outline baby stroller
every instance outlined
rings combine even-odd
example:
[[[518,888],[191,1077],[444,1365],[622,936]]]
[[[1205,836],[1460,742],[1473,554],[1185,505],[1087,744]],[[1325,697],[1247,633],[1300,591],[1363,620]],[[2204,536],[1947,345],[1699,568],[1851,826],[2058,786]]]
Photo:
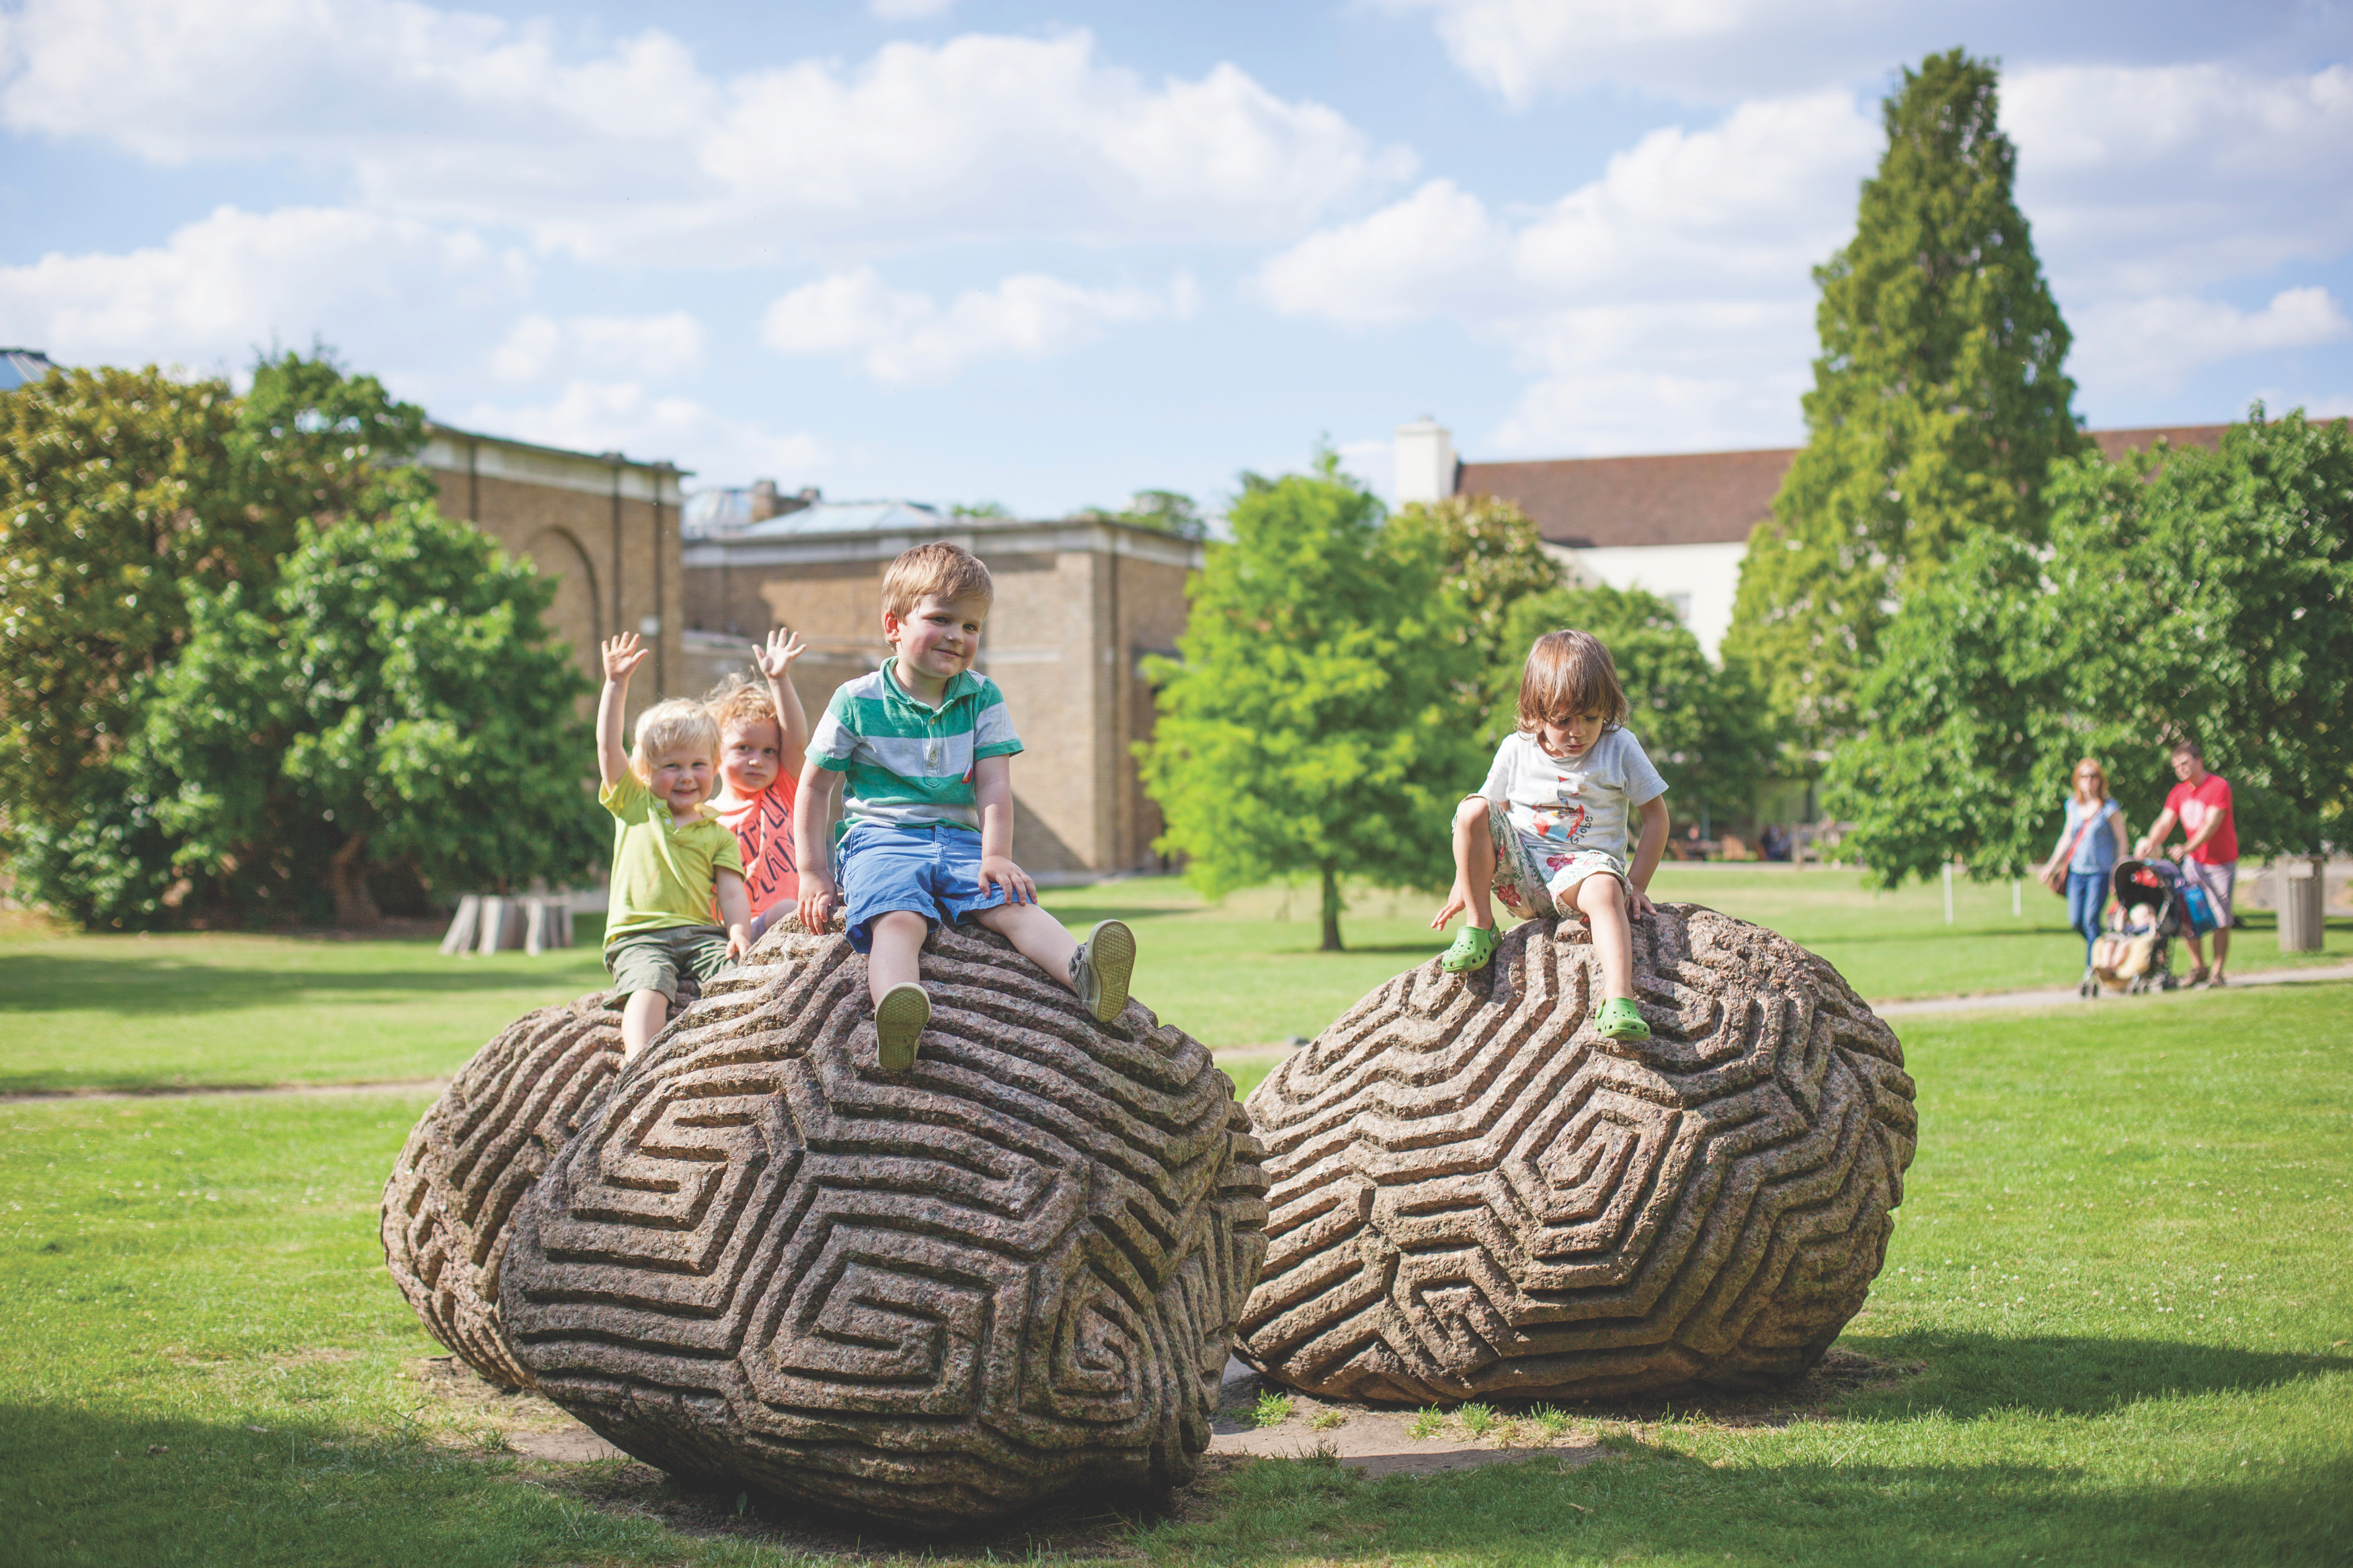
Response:
[[[2098,984],[2111,990],[2132,994],[2175,989],[2178,984],[2170,970],[2170,943],[2186,927],[2189,918],[2181,874],[2170,861],[2160,859],[2125,859],[2115,868],[2110,880],[2114,903],[2110,933],[2096,940],[2094,949],[2094,973]]]

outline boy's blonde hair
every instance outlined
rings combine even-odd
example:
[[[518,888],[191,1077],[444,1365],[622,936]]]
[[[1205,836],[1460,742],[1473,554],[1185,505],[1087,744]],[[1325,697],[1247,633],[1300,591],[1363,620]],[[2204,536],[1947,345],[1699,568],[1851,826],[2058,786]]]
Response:
[[[1524,732],[1535,732],[1548,720],[1586,713],[1599,713],[1606,731],[1624,725],[1630,708],[1608,649],[1599,639],[1581,630],[1563,629],[1540,636],[1526,658],[1519,694],[1517,728]]]
[[[744,730],[754,723],[765,722],[776,726],[781,738],[782,723],[765,685],[739,671],[724,679],[702,699],[723,739],[728,729]]]
[[[909,549],[897,557],[885,571],[881,585],[881,608],[884,614],[903,619],[919,599],[931,595],[949,602],[976,598],[993,603],[993,582],[987,567],[968,551],[946,542],[934,542]]]
[[[631,769],[641,783],[650,783],[650,759],[655,753],[692,746],[716,764],[722,742],[718,725],[704,704],[683,699],[670,699],[658,703],[641,712],[637,721],[634,746],[629,759]]]

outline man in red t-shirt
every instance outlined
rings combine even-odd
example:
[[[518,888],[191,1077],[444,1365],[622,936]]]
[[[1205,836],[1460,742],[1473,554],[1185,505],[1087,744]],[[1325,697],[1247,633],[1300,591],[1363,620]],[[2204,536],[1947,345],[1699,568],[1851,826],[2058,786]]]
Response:
[[[2233,823],[2232,789],[2226,780],[2207,771],[2195,742],[2185,739],[2174,746],[2170,759],[2179,781],[2136,852],[2144,858],[2157,851],[2179,821],[2188,836],[2186,843],[2168,851],[2186,877],[2202,888],[2212,905],[2217,926],[2214,935],[2215,960],[2210,976],[2200,937],[2188,936],[2194,964],[2189,984],[2223,985],[2232,922],[2231,903],[2239,851]]]

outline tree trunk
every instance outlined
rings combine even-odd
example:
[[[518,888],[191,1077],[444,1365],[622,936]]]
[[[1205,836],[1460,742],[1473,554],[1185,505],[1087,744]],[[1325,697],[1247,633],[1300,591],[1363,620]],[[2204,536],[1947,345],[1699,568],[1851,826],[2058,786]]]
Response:
[[[1322,899],[1321,909],[1322,934],[1320,950],[1325,952],[1343,952],[1339,922],[1341,904],[1336,871],[1333,864],[1327,862],[1322,868]]]
[[[381,914],[366,885],[365,875],[369,865],[364,856],[365,835],[352,835],[331,858],[328,879],[334,908],[334,922],[339,929],[372,929],[381,923]]]

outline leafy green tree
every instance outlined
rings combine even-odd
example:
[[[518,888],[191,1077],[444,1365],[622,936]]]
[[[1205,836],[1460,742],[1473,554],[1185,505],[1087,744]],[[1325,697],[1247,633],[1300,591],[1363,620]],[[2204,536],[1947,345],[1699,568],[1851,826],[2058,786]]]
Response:
[[[221,381],[178,382],[155,370],[65,370],[0,397],[0,802],[11,825],[63,824],[75,812],[81,773],[116,754],[136,724],[132,690],[167,662],[188,631],[185,592],[216,593],[234,582],[266,590],[302,518],[375,512],[396,500],[431,493],[421,473],[385,466],[422,445],[422,412],[389,399],[373,377],[346,377],[325,358],[288,354],[258,365],[252,392],[240,400]]]
[[[1727,816],[1746,812],[1754,802],[1757,782],[1770,767],[1775,746],[1753,694],[1734,672],[1720,671],[1709,663],[1696,638],[1666,601],[1641,590],[1599,587],[1553,590],[1518,599],[1505,617],[1500,640],[1512,655],[1490,664],[1482,695],[1489,711],[1479,741],[1489,751],[1516,725],[1518,692],[1526,649],[1546,632],[1569,627],[1588,631],[1609,647],[1630,708],[1628,726],[1670,785],[1669,805],[1680,816],[1694,819],[1704,805]]]
[[[1881,658],[1881,633],[1892,613],[1977,529],[2039,542],[2044,533],[2049,465],[2084,447],[2063,366],[2071,336],[2042,279],[2026,220],[2012,197],[2016,151],[1999,126],[1996,68],[1956,50],[1926,58],[1883,106],[1888,148],[1862,194],[1855,237],[1817,271],[1820,353],[1803,409],[1809,436],[1745,558],[1725,659],[1753,668],[1776,712],[1811,747],[1825,747],[1856,730],[1855,681]]]
[[[1155,661],[1150,671],[1161,684],[1155,737],[1139,749],[1145,782],[1168,824],[1158,847],[1187,857],[1188,879],[1212,898],[1275,876],[1312,873],[1320,880],[1323,950],[1340,950],[1341,878],[1362,877],[1386,886],[1440,886],[1449,875],[1448,814],[1453,800],[1475,784],[1481,760],[1460,716],[1460,689],[1478,678],[1458,602],[1440,588],[1444,569],[1428,531],[1384,528],[1381,503],[1340,473],[1327,452],[1317,474],[1268,480],[1249,475],[1229,515],[1233,542],[1210,545],[1207,567],[1189,584],[1190,614],[1177,661]]]
[[[1145,489],[1134,492],[1126,507],[1114,510],[1095,507],[1082,508],[1071,514],[1073,520],[1117,521],[1169,533],[1193,541],[1207,537],[1208,525],[1192,496],[1166,489]]]
[[[1535,523],[1513,501],[1484,496],[1459,497],[1409,504],[1392,517],[1388,527],[1396,534],[1418,536],[1417,546],[1433,552],[1445,565],[1444,588],[1463,612],[1458,637],[1474,648],[1481,670],[1524,658],[1527,639],[1514,642],[1505,627],[1517,606],[1528,597],[1562,587],[1560,565],[1546,552]],[[1472,689],[1479,719],[1483,719],[1487,697],[1483,686]]]
[[[1871,730],[1834,757],[1825,784],[1830,808],[1859,823],[1853,844],[1876,878],[1889,884],[1958,858],[1978,877],[2015,875],[2048,858],[2071,766],[2080,754],[2100,758],[2131,821],[2145,827],[2173,784],[2166,755],[2174,738],[2194,736],[2213,770],[2231,780],[2242,856],[2314,851],[2346,836],[2353,793],[2353,444],[2344,423],[2265,418],[2261,405],[2213,451],[2172,449],[2114,466],[2091,454],[2053,470],[2048,551],[1997,535],[1972,541],[1905,608],[1889,629],[1885,659],[1863,689]]]
[[[433,888],[502,887],[588,872],[603,842],[580,780],[592,744],[575,706],[586,685],[540,622],[554,590],[526,563],[507,561],[486,536],[425,502],[408,502],[384,517],[299,527],[297,546],[266,594],[239,582],[190,594],[191,634],[175,658],[142,685],[142,725],[121,757],[87,776],[80,811],[62,828],[36,826],[18,866],[31,892],[91,924],[142,925],[169,918],[173,906],[232,919],[334,916],[338,924],[365,926],[377,918],[369,874],[397,866]]]

